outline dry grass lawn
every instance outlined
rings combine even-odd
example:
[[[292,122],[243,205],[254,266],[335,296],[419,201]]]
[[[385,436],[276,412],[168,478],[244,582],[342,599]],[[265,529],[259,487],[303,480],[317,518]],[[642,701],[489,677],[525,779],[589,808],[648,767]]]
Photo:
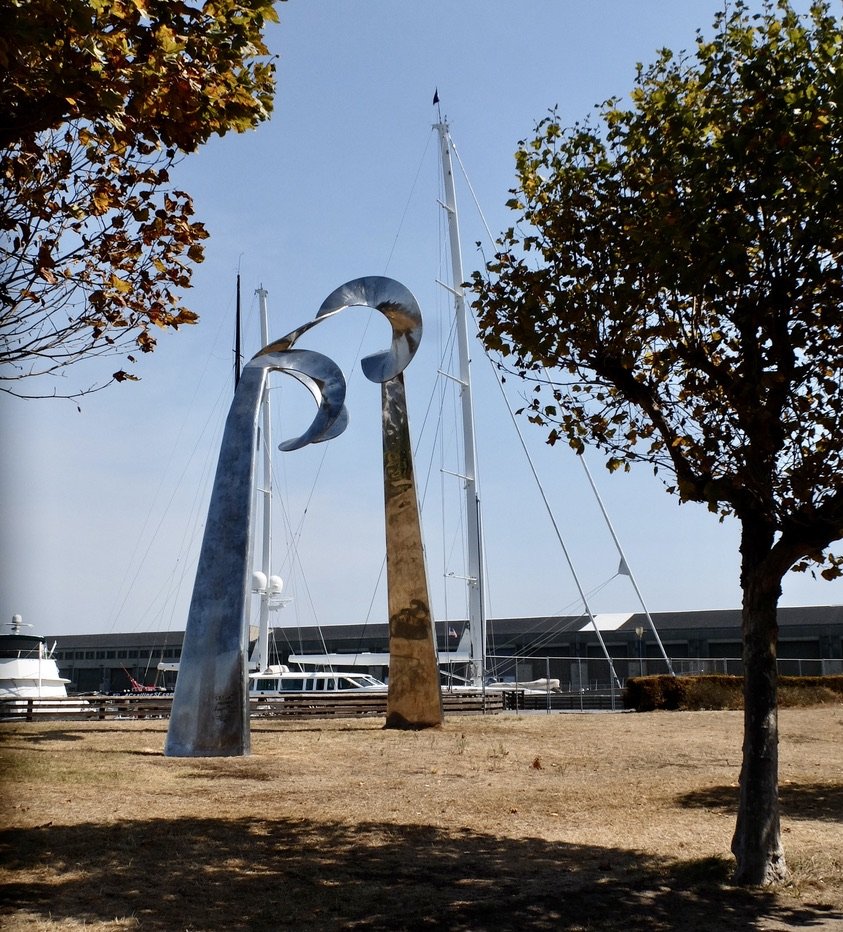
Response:
[[[781,792],[784,838],[794,882],[779,890],[740,890],[728,883],[742,727],[741,712],[452,716],[443,729],[420,732],[383,731],[380,719],[255,722],[250,758],[170,759],[161,756],[166,722],[59,723],[0,727],[3,799],[0,929],[63,932],[118,930],[501,930],[843,930],[843,705],[781,711]]]

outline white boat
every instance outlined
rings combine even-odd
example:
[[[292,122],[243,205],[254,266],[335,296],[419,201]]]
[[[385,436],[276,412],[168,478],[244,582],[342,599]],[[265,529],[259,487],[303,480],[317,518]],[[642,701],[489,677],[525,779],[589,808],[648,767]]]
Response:
[[[274,664],[263,667],[249,674],[249,694],[251,698],[282,696],[287,693],[297,694],[301,692],[335,694],[339,692],[346,693],[355,691],[382,692],[387,691],[387,684],[366,673],[352,672],[291,670],[287,665]],[[179,666],[177,662],[162,662],[157,665],[160,672],[178,672]]]
[[[287,665],[273,665],[262,671],[253,673],[249,677],[249,697],[269,697],[292,693],[321,693],[334,694],[338,692],[346,693],[355,691],[384,692],[388,689],[386,684],[368,674],[354,672],[348,673],[319,671],[315,672],[291,671]]]
[[[9,626],[11,633],[0,635],[0,699],[58,699],[67,698],[66,684],[71,681],[61,676],[53,654],[55,647],[48,649],[43,636],[22,633],[23,625],[21,615],[14,615]]]
[[[560,681],[555,678],[542,678],[526,681],[518,681],[513,677],[503,681],[488,679],[484,686],[479,686],[454,672],[453,668],[458,665],[461,670],[468,667],[472,660],[469,642],[469,630],[466,626],[460,642],[454,650],[439,652],[438,658],[443,680],[443,687],[449,692],[465,692],[474,694],[481,690],[504,691],[517,691],[527,694],[543,694],[560,690]],[[289,661],[300,666],[310,665],[331,670],[336,667],[354,666],[389,667],[389,653],[361,651],[356,653],[290,654]],[[310,672],[306,673],[286,672],[284,680],[303,677],[310,679],[326,676],[336,676],[357,680],[367,674],[351,673],[334,673]],[[252,674],[252,679],[263,683],[264,674]],[[383,689],[387,685],[374,680]],[[338,687],[329,686],[330,691]]]
[[[556,692],[560,691],[560,680],[557,678],[542,678],[526,681],[518,681],[513,678],[511,681],[492,681],[486,684],[485,689],[494,691],[515,690],[529,695]]]

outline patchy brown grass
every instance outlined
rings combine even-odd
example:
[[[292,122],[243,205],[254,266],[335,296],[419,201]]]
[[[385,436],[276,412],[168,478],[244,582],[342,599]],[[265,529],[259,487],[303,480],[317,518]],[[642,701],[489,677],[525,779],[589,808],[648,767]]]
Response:
[[[15,724],[1,728],[3,789],[2,838],[4,901],[0,929],[59,932],[130,930],[455,930],[762,930],[843,928],[843,706],[781,711],[781,791],[784,837],[794,882],[779,890],[741,890],[728,883],[743,716],[735,712],[452,717],[441,730],[418,732],[383,731],[379,721],[256,722],[251,757],[237,759],[170,759],[161,756],[166,722]]]

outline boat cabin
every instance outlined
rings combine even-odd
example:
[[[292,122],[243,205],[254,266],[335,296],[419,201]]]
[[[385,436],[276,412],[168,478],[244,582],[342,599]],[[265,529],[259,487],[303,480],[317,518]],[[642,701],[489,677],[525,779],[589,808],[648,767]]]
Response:
[[[308,692],[331,693],[341,691],[386,690],[386,684],[365,673],[345,672],[313,672],[291,671],[285,665],[280,669],[271,669],[263,672],[250,674],[250,696],[268,696],[286,692]]]

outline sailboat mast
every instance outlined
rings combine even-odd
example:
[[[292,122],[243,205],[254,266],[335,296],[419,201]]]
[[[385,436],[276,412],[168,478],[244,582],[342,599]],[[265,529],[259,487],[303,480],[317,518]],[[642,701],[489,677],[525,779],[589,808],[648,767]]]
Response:
[[[262,421],[261,442],[263,455],[262,460],[262,482],[258,492],[262,495],[262,553],[261,570],[263,574],[264,584],[260,593],[260,607],[258,633],[258,641],[254,655],[260,671],[268,667],[269,610],[271,567],[272,470],[271,427],[269,385],[268,378],[264,385],[261,406]],[[266,346],[269,342],[267,291],[261,286],[257,290],[261,331],[261,347]]]
[[[453,294],[460,370],[459,376],[463,430],[464,474],[467,529],[467,573],[468,579],[470,644],[472,660],[471,678],[474,685],[483,685],[485,675],[486,621],[483,602],[482,555],[480,524],[480,502],[477,477],[473,402],[472,398],[467,316],[463,288],[463,273],[456,198],[451,153],[451,142],[447,122],[440,119],[435,125],[440,141],[441,163],[445,201],[442,205],[447,214],[451,261],[452,282],[448,290]]]
[[[242,354],[241,347],[241,285],[240,274],[238,270],[236,285],[236,311],[235,334],[234,365],[235,363],[234,376],[234,387],[236,391],[240,379],[241,371]]]

